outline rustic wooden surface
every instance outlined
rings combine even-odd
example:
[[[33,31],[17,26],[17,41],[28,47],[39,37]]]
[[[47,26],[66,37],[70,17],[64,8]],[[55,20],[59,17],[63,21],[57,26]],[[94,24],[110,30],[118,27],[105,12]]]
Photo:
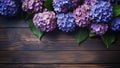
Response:
[[[37,38],[33,34],[28,27],[28,23],[23,20],[12,20],[8,19],[0,18],[0,68],[120,68],[120,40],[118,37],[118,41],[108,49],[104,46],[100,39],[94,38],[90,38],[79,46],[78,45],[75,40],[74,37],[69,34],[57,31],[52,32],[45,35],[41,41]]]

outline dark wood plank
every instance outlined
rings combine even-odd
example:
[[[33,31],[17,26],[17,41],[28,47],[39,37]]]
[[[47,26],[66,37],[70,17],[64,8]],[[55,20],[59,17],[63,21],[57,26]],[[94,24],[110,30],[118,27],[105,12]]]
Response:
[[[0,64],[0,68],[58,68],[58,65],[54,64]]]
[[[0,51],[0,63],[75,63],[73,64],[78,63],[111,63],[109,64],[116,63],[120,63],[120,58],[119,60],[120,55],[120,51]]]
[[[120,68],[120,64],[62,64],[58,67],[61,68]]]
[[[0,64],[0,67],[3,68],[120,68],[120,64]]]
[[[52,32],[47,34],[43,37],[41,41],[34,35],[33,34],[29,29],[30,28],[8,28],[4,29],[0,29],[0,50],[73,50],[78,51],[76,50],[116,50],[116,51],[118,50],[119,52],[120,48],[120,40],[119,40],[113,45],[108,49],[106,47],[106,46],[103,45],[105,44],[102,44],[101,40],[97,38],[90,38],[79,46],[76,42],[74,38],[74,37],[69,34],[67,34],[60,32]]]

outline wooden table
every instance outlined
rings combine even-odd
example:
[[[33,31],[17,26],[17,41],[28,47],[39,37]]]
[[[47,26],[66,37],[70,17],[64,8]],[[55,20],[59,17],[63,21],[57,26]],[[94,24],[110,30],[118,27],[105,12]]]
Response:
[[[79,46],[78,45],[75,40],[74,37],[69,34],[58,31],[56,31],[46,34],[41,41],[32,33],[28,27],[28,23],[23,20],[13,20],[0,18],[0,68],[120,68],[120,38],[118,38],[118,41],[108,49],[102,44],[100,39],[96,38],[90,38]]]

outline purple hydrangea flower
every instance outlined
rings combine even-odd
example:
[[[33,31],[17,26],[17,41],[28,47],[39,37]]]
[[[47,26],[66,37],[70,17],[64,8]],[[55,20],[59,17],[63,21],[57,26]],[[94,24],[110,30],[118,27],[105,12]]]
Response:
[[[106,24],[100,23],[102,24],[96,23],[92,23],[94,24],[91,24],[90,28],[91,32],[97,34],[98,35],[102,35],[106,33],[108,29],[108,25]]]
[[[98,2],[94,5],[92,5],[90,13],[90,15],[92,22],[99,23],[106,23],[110,21],[112,19],[113,15],[113,9],[110,3],[109,2],[101,1],[96,1]]]
[[[117,17],[112,21],[111,28],[113,31],[120,31],[120,16],[118,17]]]
[[[83,5],[80,6],[73,11],[73,17],[74,15],[76,25],[78,25],[80,27],[85,27],[89,25],[90,23],[90,11],[91,5],[92,5],[97,1],[95,0],[85,0]]]
[[[42,31],[47,32],[49,32],[55,29],[56,25],[56,20],[55,13],[52,11],[45,11],[47,12],[39,13],[35,14],[34,19],[33,17],[33,21],[36,27]]]
[[[43,9],[44,4],[44,0],[24,0],[22,5],[22,9],[27,12],[30,13],[35,14],[33,13],[43,12],[44,8]]]
[[[17,14],[19,5],[16,0],[0,0],[0,14],[4,16],[15,16]]]
[[[59,12],[66,12],[72,9],[74,9],[80,4],[82,0],[53,0],[53,6],[54,10],[58,13]]]
[[[89,5],[85,4],[81,6],[79,6],[75,11],[74,9],[73,16],[74,16],[76,25],[80,27],[85,27],[89,25],[90,23],[90,16],[89,15],[90,9]]]
[[[60,30],[64,31],[65,32],[70,32],[74,30],[75,28],[75,24],[73,14],[70,12],[65,14],[63,13],[55,15],[57,16],[57,24]]]

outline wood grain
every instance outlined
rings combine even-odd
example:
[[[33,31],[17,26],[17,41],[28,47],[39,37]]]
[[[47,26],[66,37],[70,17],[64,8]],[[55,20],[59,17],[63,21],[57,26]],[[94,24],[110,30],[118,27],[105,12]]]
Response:
[[[120,68],[120,58],[119,60],[120,54],[120,36],[118,37],[118,41],[109,48],[107,49],[101,41],[100,39],[96,38],[90,38],[79,46],[76,42],[74,38],[71,34],[58,31],[58,30],[45,34],[41,41],[32,33],[28,27],[28,23],[26,21],[19,19],[9,19],[1,18],[0,16],[0,68]]]
[[[120,66],[120,64],[0,64],[0,67],[3,68],[119,68]]]
[[[118,51],[120,50],[120,40],[119,40],[113,45],[109,48],[107,49],[105,45],[102,43],[100,39],[96,38],[90,38],[84,42],[85,43],[80,44],[80,46],[77,44],[73,36],[72,35],[60,32],[52,32],[47,34],[43,37],[41,41],[34,35],[33,34],[30,30],[29,28],[3,28],[4,29],[0,29],[0,48],[1,46],[0,50],[26,50],[24,51],[33,50],[66,50],[64,51],[69,50],[75,51],[79,50],[77,51],[84,50],[111,50],[109,51],[113,50]]]
[[[120,51],[0,51],[0,63],[120,63],[120,58],[119,60],[120,55]]]
[[[63,64],[59,65],[59,68],[119,68],[120,66],[120,64]]]

